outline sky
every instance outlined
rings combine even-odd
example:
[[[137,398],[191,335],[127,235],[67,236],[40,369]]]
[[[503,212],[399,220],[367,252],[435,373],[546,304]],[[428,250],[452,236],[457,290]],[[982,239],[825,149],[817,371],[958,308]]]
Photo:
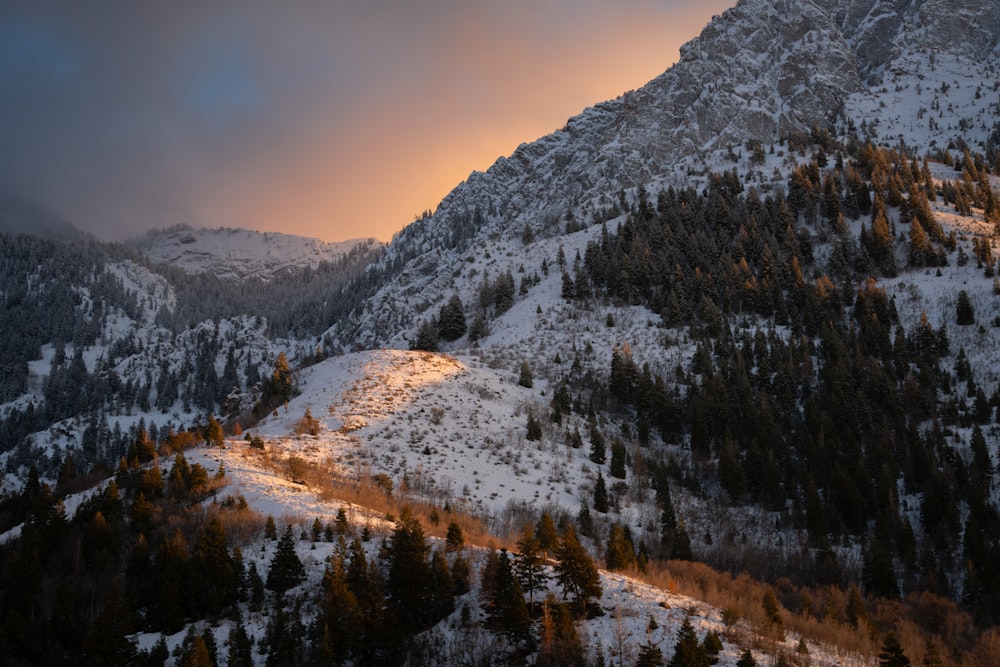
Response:
[[[236,227],[298,234],[333,241],[372,236],[385,241],[425,210],[430,210],[473,170],[485,171],[497,158],[560,127],[583,109],[641,86],[676,62],[680,45],[697,35],[712,16],[735,4],[733,0],[335,0],[175,2],[0,0],[0,191],[28,197],[104,240],[124,240],[151,228],[183,223],[198,227]]]

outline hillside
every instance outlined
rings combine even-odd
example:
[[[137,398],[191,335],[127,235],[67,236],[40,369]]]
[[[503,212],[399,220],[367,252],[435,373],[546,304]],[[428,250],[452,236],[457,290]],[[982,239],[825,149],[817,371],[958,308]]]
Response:
[[[711,629],[720,635],[720,665],[736,665],[747,648],[758,664],[873,665],[895,642],[914,664],[995,665],[1000,645],[1000,73],[1000,5],[989,0],[741,0],[683,48],[677,64],[642,88],[595,106],[460,184],[432,212],[400,231],[386,248],[366,242],[345,245],[239,230],[171,230],[148,236],[142,249],[3,236],[4,303],[0,430],[5,495],[0,513],[9,585],[0,586],[0,653],[39,657],[18,641],[71,617],[80,627],[63,645],[165,664],[246,628],[257,654],[242,663],[464,664],[638,662],[641,647],[672,657],[688,618],[703,649]],[[592,605],[578,588],[509,575],[535,548],[527,529],[550,533],[545,573],[564,567],[577,537],[600,572]],[[111,647],[98,642],[93,607],[126,620]],[[271,570],[294,569],[289,550],[304,564],[287,589],[262,584]],[[69,543],[93,545],[80,581]],[[452,522],[467,533],[461,550],[447,540]]]
[[[321,262],[334,263],[362,245],[377,247],[379,243],[373,239],[359,239],[335,243],[326,243],[315,239],[274,232],[258,232],[241,229],[194,229],[185,225],[168,229],[152,231],[126,244],[156,265],[169,265],[190,273],[211,273],[219,278],[240,280],[251,277],[268,282],[280,275],[299,271],[305,267],[316,269]]]

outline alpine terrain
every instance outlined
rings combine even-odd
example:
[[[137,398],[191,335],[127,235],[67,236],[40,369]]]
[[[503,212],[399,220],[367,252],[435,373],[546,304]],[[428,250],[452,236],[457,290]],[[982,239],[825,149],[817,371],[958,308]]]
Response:
[[[32,237],[22,222],[0,235],[0,490],[0,654],[5,664],[284,665],[999,665],[1000,645],[1000,4],[993,0],[741,0],[685,45],[676,64],[643,87],[592,107],[466,180],[385,246],[371,239],[332,244],[274,233],[175,227],[118,245],[63,232]],[[5,198],[6,219],[54,219],[42,210]]]

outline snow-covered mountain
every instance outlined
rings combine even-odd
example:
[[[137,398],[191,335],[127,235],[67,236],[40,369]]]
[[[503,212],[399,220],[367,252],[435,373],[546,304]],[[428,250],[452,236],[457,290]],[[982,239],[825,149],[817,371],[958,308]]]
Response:
[[[982,152],[1000,143],[1000,5],[989,0],[926,0],[919,2],[880,0],[742,0],[735,7],[714,18],[699,36],[681,48],[681,59],[666,72],[639,89],[585,110],[552,134],[518,147],[510,156],[498,159],[486,172],[474,172],[445,197],[434,212],[397,233],[381,264],[407,267],[375,297],[362,318],[342,325],[334,332],[348,347],[374,347],[397,339],[400,332],[413,329],[437,290],[449,284],[467,251],[488,244],[490,238],[516,239],[528,227],[537,238],[561,233],[567,220],[594,221],[594,211],[637,187],[683,186],[710,170],[730,169],[727,156],[756,144],[771,146],[788,136],[832,128],[857,140],[942,150],[957,141]],[[748,168],[760,178],[762,188],[774,185],[767,170]],[[777,187],[784,189],[787,162],[777,177]]]
[[[197,229],[186,226],[177,226],[162,230],[154,230],[126,244],[156,264],[166,264],[190,273],[210,272],[221,278],[238,279],[253,277],[267,281],[278,275],[308,267],[315,268],[322,262],[335,262],[360,246],[378,247],[380,243],[374,239],[359,239],[330,243],[318,239],[276,232],[260,232],[236,228]]]
[[[603,614],[579,623],[591,659],[615,642],[635,652],[642,634],[668,654],[684,616],[725,632],[721,664],[734,666],[745,648],[777,664],[873,664],[887,629],[898,629],[913,661],[941,647],[947,664],[979,664],[994,651],[1000,608],[1000,366],[1000,266],[1000,4],[991,0],[741,0],[683,48],[677,64],[642,88],[585,110],[561,128],[468,177],[429,214],[402,230],[381,255],[370,241],[339,244],[239,230],[174,229],[149,235],[131,246],[151,261],[183,270],[158,273],[137,257],[90,247],[97,260],[77,266],[60,246],[11,244],[27,275],[0,288],[13,320],[34,299],[71,314],[41,327],[27,326],[34,357],[4,348],[3,427],[13,436],[1,456],[8,489],[30,488],[28,466],[36,465],[53,481],[66,453],[85,440],[86,463],[115,455],[98,446],[135,443],[140,425],[158,424],[152,439],[174,444],[175,430],[204,424],[210,412],[241,435],[219,447],[187,449],[191,461],[225,469],[249,508],[302,528],[349,506],[351,521],[386,539],[391,529],[383,517],[409,501],[426,504],[429,519],[463,511],[490,528],[487,540],[506,540],[543,511],[580,530],[590,551],[611,568],[611,531],[627,530],[635,559],[692,558],[779,584],[785,616],[797,626],[783,643],[775,640],[745,574],[735,627],[717,607],[647,589],[637,581],[603,572]],[[315,544],[297,547],[310,569],[294,600],[308,620],[327,559],[346,548]],[[358,261],[332,290],[324,275],[303,286],[285,272],[349,256]],[[458,610],[422,638],[451,652],[473,628]],[[262,571],[278,550],[244,518],[240,549]],[[296,392],[280,393],[278,352],[288,352]],[[275,639],[258,605],[249,620],[261,647]],[[859,619],[866,603],[847,603],[849,589],[865,591],[872,620]],[[150,650],[162,633],[150,620],[139,642]],[[723,599],[717,585],[696,574],[702,595]],[[397,505],[362,504],[362,487]],[[934,624],[940,615],[969,630],[953,633]],[[479,591],[464,601],[484,620]]]

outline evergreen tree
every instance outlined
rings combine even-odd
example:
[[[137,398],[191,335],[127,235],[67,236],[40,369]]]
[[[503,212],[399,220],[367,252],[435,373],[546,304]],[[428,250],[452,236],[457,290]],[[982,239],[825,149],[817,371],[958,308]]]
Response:
[[[209,413],[208,422],[205,428],[205,440],[208,445],[218,447],[222,447],[224,444],[224,436],[222,427],[213,415]]]
[[[783,641],[785,634],[778,601],[773,591],[769,587],[762,597],[761,605],[764,611],[766,620],[770,629],[775,635],[779,641]]]
[[[530,606],[534,608],[534,592],[543,590],[548,578],[546,572],[539,542],[534,533],[533,528],[529,522],[524,528],[517,542],[519,552],[515,555],[513,568],[523,591],[528,594]]]
[[[963,326],[971,325],[975,323],[975,317],[973,308],[968,294],[966,290],[960,290],[958,294],[956,309],[956,325]]]
[[[748,648],[743,650],[736,665],[739,667],[757,667],[757,663],[750,649]]]
[[[529,441],[539,441],[542,437],[542,427],[540,422],[534,417],[533,413],[529,412],[528,415],[526,429],[526,439]]]
[[[594,497],[593,505],[596,512],[607,513],[609,510],[609,503],[608,494],[605,481],[602,474],[599,471],[597,480],[595,484]]]
[[[438,323],[432,317],[422,323],[418,330],[416,337],[411,341],[410,350],[419,350],[433,352],[437,352],[439,349],[438,343],[439,337]]]
[[[229,636],[226,642],[228,647],[226,667],[253,667],[252,640],[248,635],[244,626],[243,620],[241,615],[237,614],[233,621]]]
[[[631,541],[627,536],[624,529],[619,524],[615,524],[611,527],[605,551],[605,556],[606,568],[611,571],[627,569],[629,567],[635,565],[636,561],[634,547]]]
[[[869,620],[868,613],[860,590],[856,585],[852,585],[848,594],[848,601],[846,611],[848,620],[856,629],[862,623],[868,624]]]
[[[609,466],[609,472],[612,477],[619,479],[626,479],[626,460],[627,456],[625,446],[617,437],[612,443],[611,452],[611,460]]]
[[[880,667],[910,667],[911,663],[909,659],[904,653],[895,633],[890,632],[886,636],[883,642],[881,650],[879,654],[879,663]]]
[[[514,571],[506,549],[501,549],[498,559],[498,563],[492,592],[493,596],[492,603],[493,613],[501,629],[514,640],[520,642],[527,640],[530,635],[531,621],[529,613],[518,578],[514,576]]]
[[[535,530],[535,534],[539,547],[545,555],[551,550],[555,549],[558,543],[558,534],[551,515],[547,512],[542,512]]]
[[[590,438],[591,442],[590,459],[594,464],[603,464],[606,460],[606,448],[604,438],[593,419],[590,424]]]
[[[564,530],[563,535],[555,554],[559,561],[555,566],[556,578],[565,595],[571,596],[578,609],[582,614],[591,599],[601,597],[602,591],[598,570],[584,548],[580,543],[572,526],[568,524]]]
[[[441,307],[438,319],[438,326],[440,337],[447,341],[453,341],[457,340],[467,333],[467,326],[464,311],[464,306],[457,295],[453,295],[449,301]]]
[[[341,559],[335,557],[326,569],[321,586],[322,597],[317,622],[317,634],[314,638],[314,644],[317,648],[318,657],[323,664],[342,664],[355,649],[356,642],[362,631],[363,623],[362,613],[355,596],[348,585],[347,576]]]
[[[710,663],[709,659],[697,637],[689,619],[686,617],[678,633],[678,638],[674,649],[674,653],[669,663],[669,667],[709,667]]]
[[[531,388],[533,385],[533,375],[530,366],[526,360],[522,360],[520,367],[518,382],[518,385],[527,388]]]
[[[391,537],[388,552],[388,565],[387,591],[394,615],[399,628],[405,635],[423,627],[429,617],[427,609],[430,591],[431,574],[426,555],[428,550],[422,526],[407,507],[397,522]]]
[[[448,524],[446,538],[446,548],[450,551],[456,551],[462,548],[464,544],[464,536],[460,525],[457,522],[453,521]]]
[[[305,569],[295,550],[295,541],[293,536],[291,523],[289,524],[277,545],[275,554],[271,562],[266,581],[267,588],[278,593],[283,593],[300,582],[305,576]]]
[[[536,667],[588,667],[584,657],[583,650],[575,625],[573,615],[567,605],[559,604],[551,593],[544,601],[539,652],[535,663]]]
[[[636,663],[636,667],[661,667],[665,664],[663,655],[661,650],[658,646],[648,641],[640,646]]]

